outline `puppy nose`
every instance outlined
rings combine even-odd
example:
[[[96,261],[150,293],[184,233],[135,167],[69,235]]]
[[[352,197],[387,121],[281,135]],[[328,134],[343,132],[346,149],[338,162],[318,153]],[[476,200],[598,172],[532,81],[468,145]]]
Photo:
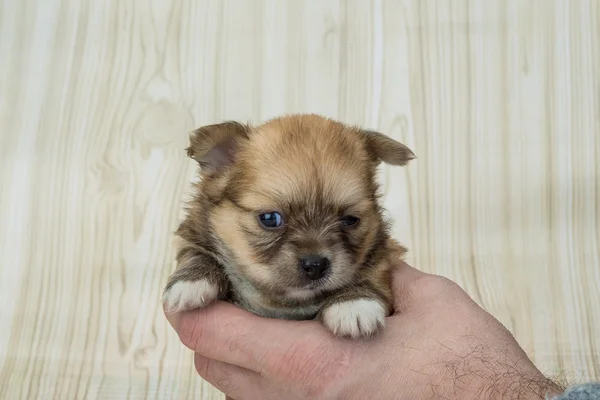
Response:
[[[302,269],[311,280],[316,280],[322,278],[327,270],[330,266],[330,262],[328,258],[317,255],[310,255],[303,257],[300,261],[300,265]]]

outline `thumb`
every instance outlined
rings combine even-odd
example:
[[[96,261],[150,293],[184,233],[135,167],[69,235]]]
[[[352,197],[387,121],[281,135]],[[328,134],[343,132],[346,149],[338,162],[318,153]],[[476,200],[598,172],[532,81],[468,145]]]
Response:
[[[167,318],[177,333],[183,344],[195,352],[207,358],[219,361],[261,373],[271,371],[281,366],[281,360],[285,359],[290,350],[298,347],[298,343],[309,342],[317,343],[324,338],[328,338],[328,332],[315,321],[290,321],[260,317],[229,303],[218,301],[204,308],[177,314],[166,314]]]

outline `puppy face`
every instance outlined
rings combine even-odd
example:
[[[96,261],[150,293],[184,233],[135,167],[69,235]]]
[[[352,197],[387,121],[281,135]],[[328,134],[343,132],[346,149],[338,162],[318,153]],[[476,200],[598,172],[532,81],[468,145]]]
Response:
[[[276,119],[256,128],[235,124],[213,126],[203,132],[196,131],[189,154],[199,161],[204,172],[204,190],[215,204],[210,213],[210,221],[224,257],[235,271],[268,294],[290,300],[304,300],[351,283],[360,267],[366,262],[369,252],[381,237],[383,223],[377,199],[376,166],[382,161],[401,166],[415,156],[405,146],[378,133],[362,131],[315,115],[300,115]],[[199,139],[194,150],[194,138]]]

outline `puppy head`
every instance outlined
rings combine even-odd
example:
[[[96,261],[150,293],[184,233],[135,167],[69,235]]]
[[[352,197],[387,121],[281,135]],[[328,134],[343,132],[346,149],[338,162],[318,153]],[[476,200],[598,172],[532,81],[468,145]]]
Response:
[[[213,231],[219,240],[223,257],[230,261],[230,267],[268,295],[289,300],[306,300],[320,293],[338,288],[352,282],[360,265],[366,262],[369,252],[383,237],[383,221],[377,200],[376,167],[381,161],[393,165],[404,165],[415,156],[407,147],[380,133],[358,129],[316,115],[296,115],[275,119],[255,128],[236,123],[227,123],[200,128],[193,134],[188,154],[200,163],[203,179],[201,188],[212,203],[210,218]]]

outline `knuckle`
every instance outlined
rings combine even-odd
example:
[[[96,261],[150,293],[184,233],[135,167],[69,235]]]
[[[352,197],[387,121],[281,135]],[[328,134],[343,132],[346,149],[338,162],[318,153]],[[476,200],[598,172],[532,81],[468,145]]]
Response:
[[[345,367],[351,364],[349,352],[334,346],[328,338],[317,345],[312,345],[300,344],[287,350],[283,357],[278,357],[278,374],[284,381],[291,382],[295,382],[302,392],[308,398],[319,398],[324,392],[328,386]]]
[[[204,346],[206,328],[204,323],[201,320],[198,312],[186,312],[181,315],[178,332],[181,342],[187,347],[193,350],[201,352],[201,350]]]
[[[198,373],[203,379],[212,384],[224,393],[230,393],[236,390],[236,386],[234,380],[228,370],[226,365],[218,362],[213,361],[207,358],[200,357],[196,357],[196,369]]]
[[[278,352],[270,352],[267,354],[262,355],[258,362],[259,365],[263,365],[265,367],[261,374],[273,374],[278,375],[284,380],[298,381],[303,379],[302,375],[303,369],[308,368],[308,364],[313,362],[307,354],[305,346],[301,344],[294,344],[282,353]]]
[[[196,370],[201,377],[206,380],[208,379],[208,375],[209,367],[211,362],[210,359],[206,358],[196,355],[195,358],[194,362]]]
[[[231,393],[235,391],[236,387],[235,383],[230,374],[222,373],[213,381],[215,386],[224,393]],[[213,383],[210,380],[208,381]]]
[[[463,291],[457,283],[445,277],[434,275],[424,275],[416,278],[413,284],[416,293],[419,293],[424,296],[430,298],[434,298],[443,297],[447,299],[455,298]]]
[[[322,398],[324,394],[328,392],[332,385],[342,376],[346,374],[352,364],[352,349],[344,347],[343,349],[330,348],[326,351],[318,355],[311,358],[311,362],[307,363],[300,375],[302,378],[304,392],[308,398]]]

